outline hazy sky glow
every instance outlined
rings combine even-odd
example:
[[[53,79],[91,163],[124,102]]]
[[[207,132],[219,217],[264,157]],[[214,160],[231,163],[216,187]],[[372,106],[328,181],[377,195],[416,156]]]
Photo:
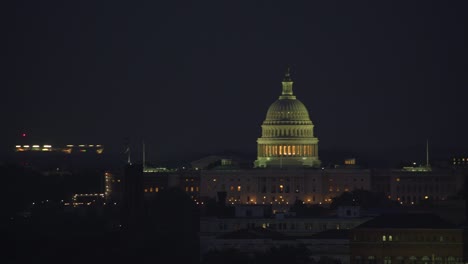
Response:
[[[319,142],[320,149],[385,153],[398,149],[424,146],[427,136],[435,147],[461,151],[468,147],[468,126],[466,120],[467,81],[466,20],[464,1],[339,1],[304,1],[300,3],[268,1],[195,1],[191,4],[155,1],[14,1],[5,11],[4,35],[7,43],[4,56],[6,79],[1,109],[4,128],[1,133],[3,151],[14,146],[23,131],[40,143],[105,144],[110,151],[121,151],[124,137],[130,137],[133,142],[147,141],[148,157],[159,158],[167,154],[217,151],[227,149],[255,152],[261,125],[269,105],[281,94],[281,80],[287,65],[291,65],[295,95],[308,107]]]

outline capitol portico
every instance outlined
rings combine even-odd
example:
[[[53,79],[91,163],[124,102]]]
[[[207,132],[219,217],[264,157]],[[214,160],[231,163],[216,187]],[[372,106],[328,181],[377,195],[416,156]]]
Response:
[[[267,112],[266,118],[262,125],[262,136],[257,140],[258,146],[257,154],[257,159],[254,163],[254,167],[286,167],[293,166],[320,167],[320,161],[318,157],[318,139],[314,137],[313,124],[309,116],[308,110],[301,101],[299,101],[293,93],[293,83],[288,69],[282,83],[282,93],[279,97],[269,108]]]

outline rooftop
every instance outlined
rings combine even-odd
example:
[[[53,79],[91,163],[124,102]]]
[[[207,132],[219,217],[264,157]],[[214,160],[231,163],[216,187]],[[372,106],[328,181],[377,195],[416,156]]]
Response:
[[[451,229],[456,228],[455,225],[447,221],[436,215],[428,213],[404,213],[400,214],[384,214],[377,217],[356,227],[357,229],[378,228],[384,228],[407,229]]]
[[[222,239],[285,239],[286,237],[282,234],[273,230],[266,228],[256,227],[254,228],[242,229],[224,234],[222,234],[217,238]]]

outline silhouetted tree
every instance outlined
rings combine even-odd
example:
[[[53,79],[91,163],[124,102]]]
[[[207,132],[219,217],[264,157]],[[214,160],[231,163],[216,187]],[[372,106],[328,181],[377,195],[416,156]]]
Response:
[[[223,250],[214,250],[209,252],[205,254],[201,263],[204,264],[217,264],[221,263],[226,264],[252,263],[252,259],[245,253],[243,253],[236,249],[227,249]]]
[[[326,256],[321,256],[318,261],[314,262],[317,264],[341,264],[341,260],[334,258]]]
[[[330,210],[319,205],[314,204],[312,205],[308,204],[304,204],[302,200],[296,200],[294,204],[295,205],[292,205],[289,211],[291,212],[295,212],[297,217],[308,217],[321,216],[328,213],[327,212]]]
[[[171,261],[179,263],[194,263],[199,261],[199,241],[198,237],[199,223],[199,219],[198,208],[186,192],[178,188],[169,188],[159,192],[151,199],[147,202],[145,210],[146,212],[145,221],[142,223],[144,231],[142,245],[150,252],[156,253],[149,257],[154,260],[154,256],[158,255],[160,260]],[[173,254],[173,252],[185,252],[182,254]]]
[[[310,258],[311,252],[308,248],[303,245],[292,246],[288,245],[283,246],[270,248],[267,252],[255,255],[255,263],[264,264],[286,263],[293,264],[302,264],[311,263],[314,261]]]
[[[331,209],[335,209],[339,206],[344,205],[358,205],[364,208],[383,207],[394,207],[400,205],[395,201],[388,199],[383,193],[379,193],[373,192],[366,190],[362,190],[358,189],[360,190],[355,190],[351,192],[345,192],[338,196],[334,198],[330,206]]]

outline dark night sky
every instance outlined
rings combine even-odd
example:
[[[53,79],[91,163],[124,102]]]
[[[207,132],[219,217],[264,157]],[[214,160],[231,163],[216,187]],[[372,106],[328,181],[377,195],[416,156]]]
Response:
[[[144,138],[149,150],[148,156],[154,160],[183,153],[207,153],[222,150],[256,151],[256,140],[260,135],[260,127],[269,105],[275,101],[281,92],[281,82],[286,66],[291,64],[295,94],[308,107],[321,150],[384,154],[392,157],[397,151],[407,149],[404,155],[424,157],[425,139],[429,138],[432,148],[456,152],[466,150],[468,145],[467,94],[466,7],[462,1],[300,1],[195,1],[191,4],[173,1],[12,1],[11,5],[4,7],[2,17],[4,80],[0,110],[2,114],[1,147],[4,152],[10,151],[19,140],[20,132],[27,132],[31,143],[105,144],[111,153],[123,150],[123,139],[128,136],[135,145]],[[423,153],[410,153],[414,148]]]

